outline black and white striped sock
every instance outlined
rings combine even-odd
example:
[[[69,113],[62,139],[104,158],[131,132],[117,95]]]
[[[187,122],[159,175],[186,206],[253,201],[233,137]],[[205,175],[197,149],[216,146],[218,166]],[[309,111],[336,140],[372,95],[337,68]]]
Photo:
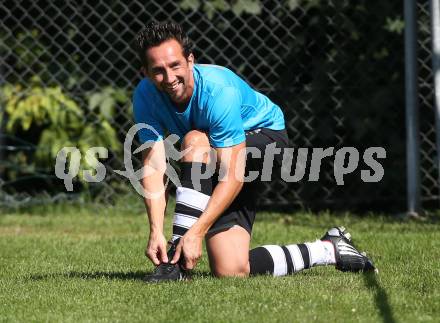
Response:
[[[266,274],[271,274],[274,276],[282,276],[295,273],[314,266],[335,264],[335,257],[334,248],[331,242],[325,241],[318,240],[312,242],[282,246],[274,245],[267,245],[253,249],[249,252],[250,272],[251,275]]]
[[[173,244],[184,235],[188,230],[197,220],[204,211],[212,193],[212,179],[198,179],[200,185],[196,185],[200,190],[196,190],[194,186],[194,182],[191,177],[191,169],[195,163],[191,162],[183,162],[181,165],[181,181],[182,187],[178,187],[176,191],[176,204],[173,225],[173,231],[171,241]],[[196,169],[200,169],[202,173],[206,171],[206,164],[200,164],[199,162]]]

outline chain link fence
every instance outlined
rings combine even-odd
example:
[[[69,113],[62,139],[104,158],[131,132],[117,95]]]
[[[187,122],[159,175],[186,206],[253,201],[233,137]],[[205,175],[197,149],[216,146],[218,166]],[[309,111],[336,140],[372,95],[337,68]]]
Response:
[[[135,194],[127,180],[115,173],[116,169],[124,169],[122,143],[132,123],[130,100],[132,91],[141,77],[140,64],[135,55],[133,39],[144,24],[152,20],[172,20],[182,24],[196,44],[195,55],[198,63],[213,63],[229,67],[281,106],[285,114],[292,147],[312,148],[355,147],[361,152],[359,168],[344,178],[345,185],[336,185],[333,158],[323,159],[319,182],[308,182],[308,171],[299,183],[275,182],[267,185],[261,203],[270,206],[299,206],[309,208],[338,208],[403,210],[406,198],[404,97],[403,8],[399,2],[293,0],[281,1],[238,0],[234,1],[217,0],[205,1],[192,0],[156,2],[126,1],[121,0],[88,2],[84,1],[5,1],[0,3],[0,33],[2,108],[0,161],[1,189],[0,204],[5,205],[19,205],[66,199],[90,199],[108,203],[125,194]],[[419,0],[420,58],[420,81],[422,157],[422,199],[433,201],[438,200],[437,170],[435,166],[435,135],[433,124],[431,63],[430,58],[429,9],[426,3]],[[63,182],[54,176],[55,154],[64,146],[77,146],[82,154],[91,146],[109,147],[109,157],[102,160],[107,170],[104,182],[87,184],[79,175],[75,178],[73,192],[66,193]],[[362,153],[367,147],[385,147],[388,156],[381,162],[386,173],[380,183],[365,183],[361,181]]]

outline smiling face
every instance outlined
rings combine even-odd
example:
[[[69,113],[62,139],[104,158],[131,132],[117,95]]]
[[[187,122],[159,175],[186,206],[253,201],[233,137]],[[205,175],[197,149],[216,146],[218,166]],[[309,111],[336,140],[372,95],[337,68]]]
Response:
[[[166,92],[174,103],[181,107],[189,102],[194,88],[193,68],[194,58],[192,53],[185,59],[182,47],[178,41],[174,39],[169,39],[156,46],[147,49],[146,54],[148,68],[147,69],[148,76],[153,82],[158,89]]]

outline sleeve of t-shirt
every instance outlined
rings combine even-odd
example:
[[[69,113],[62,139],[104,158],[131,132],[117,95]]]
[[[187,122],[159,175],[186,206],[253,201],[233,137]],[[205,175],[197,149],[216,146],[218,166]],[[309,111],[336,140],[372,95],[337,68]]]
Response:
[[[133,95],[133,109],[134,121],[137,127],[137,132],[140,143],[144,143],[148,141],[156,141],[163,140],[164,134],[163,128],[160,124],[159,120],[155,117],[153,109],[155,104],[152,97],[149,99],[148,94],[146,87],[140,84],[136,89]]]
[[[241,105],[241,100],[240,95],[236,89],[232,87],[225,87],[215,96],[208,110],[209,132],[209,138],[212,146],[220,148],[233,146],[245,141],[245,135],[242,122],[240,109]]]

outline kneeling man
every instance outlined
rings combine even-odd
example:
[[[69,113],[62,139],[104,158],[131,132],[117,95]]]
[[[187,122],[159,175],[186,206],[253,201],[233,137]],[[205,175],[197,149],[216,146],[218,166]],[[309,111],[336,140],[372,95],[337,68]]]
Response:
[[[212,273],[217,277],[268,274],[276,276],[288,275],[317,265],[335,265],[337,269],[344,271],[373,271],[374,267],[371,261],[353,246],[350,236],[343,227],[330,228],[322,238],[312,242],[281,246],[277,245],[265,245],[249,251],[252,228],[256,213],[256,203],[258,198],[263,170],[267,168],[264,157],[272,147],[274,174],[280,168],[283,154],[277,153],[289,145],[283,113],[280,108],[267,97],[251,88],[247,83],[229,69],[220,66],[195,64],[191,41],[179,25],[172,23],[154,23],[147,25],[137,36],[138,51],[146,76],[136,87],[133,98],[135,123],[149,125],[139,130],[139,138],[142,143],[151,142],[151,146],[143,152],[143,165],[149,168],[141,182],[146,193],[145,202],[150,224],[150,234],[146,254],[157,267],[147,280],[152,282],[183,279],[187,271],[195,267],[202,254],[202,242],[205,238]],[[163,231],[164,214],[166,207],[165,179],[166,163],[164,139],[166,133],[175,134],[181,138],[181,151],[185,152],[181,160],[180,186],[176,192],[176,203],[173,227],[173,234],[168,246]],[[212,165],[215,172],[213,176],[200,176],[196,179],[193,174],[207,173]],[[244,183],[245,173],[257,175],[254,181]],[[252,158],[246,158],[246,150],[252,153]],[[158,194],[147,194],[151,192],[163,192]]]

